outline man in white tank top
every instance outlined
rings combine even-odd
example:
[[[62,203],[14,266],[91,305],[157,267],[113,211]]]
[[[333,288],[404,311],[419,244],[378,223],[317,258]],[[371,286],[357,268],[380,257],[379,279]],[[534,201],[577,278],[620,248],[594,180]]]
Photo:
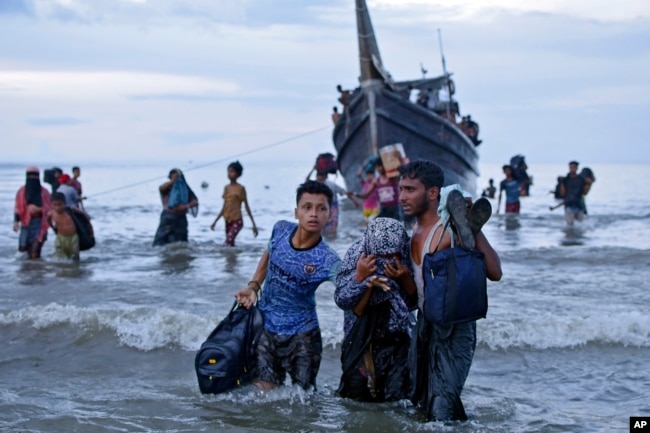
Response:
[[[450,420],[466,420],[467,418],[460,396],[471,365],[476,344],[476,321],[449,326],[438,326],[426,321],[422,313],[423,298],[425,289],[422,274],[422,261],[425,254],[433,251],[440,241],[438,251],[451,247],[451,234],[443,231],[438,210],[440,202],[440,190],[444,183],[444,174],[438,165],[430,161],[413,161],[400,168],[400,202],[406,216],[415,217],[417,224],[414,229],[411,241],[411,255],[418,295],[418,303],[420,310],[412,344],[410,366],[413,371],[415,387],[411,400],[418,410],[429,420],[445,421]],[[475,235],[475,247],[484,254],[488,280],[499,281],[502,273],[499,257],[479,228]]]

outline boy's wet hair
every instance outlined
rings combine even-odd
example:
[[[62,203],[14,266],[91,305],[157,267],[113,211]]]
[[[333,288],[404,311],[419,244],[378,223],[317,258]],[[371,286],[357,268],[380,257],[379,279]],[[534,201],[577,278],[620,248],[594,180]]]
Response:
[[[326,196],[328,201],[328,204],[331,208],[333,200],[333,195],[332,191],[328,186],[323,183],[311,180],[309,180],[299,186],[296,192],[296,204],[298,205],[302,196],[304,193],[317,194],[322,194]]]
[[[400,177],[403,178],[418,179],[424,184],[426,189],[434,187],[442,188],[444,181],[444,174],[441,168],[435,162],[424,160],[416,160],[408,163],[400,167]]]
[[[238,177],[242,175],[243,171],[243,167],[239,161],[234,161],[228,165],[228,169],[232,169],[237,173]]]
[[[51,196],[51,200],[52,202],[56,201],[60,201],[65,203],[65,196],[63,193],[59,192],[54,192]]]

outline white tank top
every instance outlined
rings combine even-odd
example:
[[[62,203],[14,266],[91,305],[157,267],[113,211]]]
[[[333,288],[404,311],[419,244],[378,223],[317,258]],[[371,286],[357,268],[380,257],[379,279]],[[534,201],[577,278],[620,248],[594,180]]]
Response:
[[[418,299],[418,306],[421,312],[423,311],[424,293],[424,280],[423,276],[422,267],[424,257],[429,251],[430,245],[434,234],[436,230],[441,224],[442,220],[439,220],[431,229],[427,236],[423,245],[422,250],[420,256],[421,261],[419,265],[413,261],[412,264],[414,272],[414,279],[416,284]]]

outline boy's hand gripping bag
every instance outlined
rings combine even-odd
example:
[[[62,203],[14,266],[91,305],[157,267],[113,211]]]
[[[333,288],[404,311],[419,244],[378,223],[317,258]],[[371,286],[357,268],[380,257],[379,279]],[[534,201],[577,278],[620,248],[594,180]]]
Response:
[[[201,346],[195,357],[195,366],[199,387],[203,394],[214,394],[226,392],[250,382],[254,375],[256,355],[255,347],[263,328],[263,320],[262,315],[257,306],[253,306],[248,310],[242,307],[238,307],[236,301],[230,312],[217,326]]]

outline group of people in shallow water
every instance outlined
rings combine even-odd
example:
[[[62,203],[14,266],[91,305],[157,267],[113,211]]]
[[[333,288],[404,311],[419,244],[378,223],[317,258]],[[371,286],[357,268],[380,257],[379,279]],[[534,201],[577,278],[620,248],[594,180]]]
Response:
[[[551,206],[550,211],[562,206],[565,210],[565,219],[567,226],[572,227],[575,221],[582,221],[587,212],[585,199],[595,181],[594,172],[586,166],[578,173],[579,162],[572,160],[569,164],[569,171],[566,176],[558,176],[556,188],[551,192],[559,202],[556,206]],[[502,198],[505,194],[505,214],[520,214],[520,197],[528,196],[528,189],[532,182],[531,178],[526,175],[517,176],[515,168],[511,164],[507,164],[502,167],[505,178],[500,182],[496,214],[500,210]],[[497,188],[494,184],[494,180],[490,177],[488,185],[482,192],[482,197],[495,198]],[[524,173],[526,168],[524,163]]]
[[[19,233],[19,243],[18,250],[26,253],[30,259],[40,258],[43,245],[47,238],[48,229],[52,228],[56,235],[55,242],[55,253],[57,257],[79,259],[79,242],[77,230],[74,221],[75,217],[85,219],[88,223],[89,217],[85,212],[83,206],[82,186],[78,179],[81,172],[79,167],[72,167],[72,177],[56,167],[45,171],[45,182],[51,184],[51,192],[41,185],[40,178],[40,169],[34,165],[26,168],[26,176],[25,185],[18,189],[15,200],[13,230]]]
[[[454,242],[474,247],[483,253],[488,278],[497,282],[502,276],[500,259],[480,229],[492,211],[473,211],[482,198],[473,204],[464,198],[457,185],[443,188],[444,175],[440,167],[429,161],[413,161],[401,167],[397,185],[396,201],[405,214],[417,221],[410,237],[401,220],[379,216],[369,221],[362,237],[351,245],[342,260],[323,238],[323,230],[329,222],[335,193],[324,181],[306,180],[296,191],[295,222],[279,221],[274,225],[268,245],[246,287],[234,293],[240,305],[247,309],[256,304],[264,317],[264,328],[256,346],[256,386],[266,391],[284,384],[288,375],[292,383],[306,390],[315,389],[322,353],[322,341],[316,310],[315,291],[322,282],[329,281],[336,286],[334,300],[344,313],[344,336],[341,355],[342,375],[337,392],[341,397],[370,402],[380,402],[410,399],[426,420],[466,420],[467,416],[460,398],[472,361],[476,344],[476,322],[439,326],[425,320],[422,313],[426,284],[421,274],[424,255],[434,251],[450,248]],[[456,230],[446,229],[445,223],[448,218],[454,219]]]
[[[423,258],[426,254],[452,247],[454,243],[474,247],[483,253],[488,279],[498,282],[502,275],[500,259],[481,230],[492,212],[473,212],[482,198],[473,204],[461,194],[458,185],[445,187],[443,170],[431,161],[414,161],[401,166],[399,178],[385,178],[380,160],[376,159],[367,168],[363,192],[334,191],[322,173],[317,173],[318,180],[306,180],[296,191],[295,222],[279,221],[275,223],[268,244],[248,284],[233,295],[245,309],[257,304],[264,318],[264,329],[256,345],[256,387],[266,390],[285,384],[287,374],[292,383],[306,390],[315,389],[322,353],[322,341],[316,309],[315,290],[326,280],[336,285],[334,300],[344,313],[344,338],[342,348],[342,375],[337,393],[342,397],[369,402],[380,402],[410,399],[426,420],[466,420],[467,416],[460,398],[472,361],[476,344],[476,322],[442,326],[426,321],[422,313],[426,284],[422,275]],[[49,192],[40,186],[38,168],[28,167],[26,185],[17,192],[16,225],[21,224],[21,248],[28,247],[27,239],[44,239],[48,225],[43,216],[49,217],[62,233],[70,228],[57,209],[68,207],[58,193],[53,194],[51,207]],[[169,171],[168,181],[159,186],[163,209],[153,245],[187,240],[187,212],[196,215],[199,201],[179,169]],[[377,191],[377,203],[367,203],[376,214],[368,223],[362,237],[351,245],[342,260],[323,238],[324,230],[331,223],[336,193],[367,200]],[[238,161],[228,165],[229,184],[223,190],[224,205],[211,228],[223,217],[226,224],[226,244],[231,245],[242,226],[241,206],[243,202],[257,236],[256,227],[247,201],[245,188],[237,182],[244,169]],[[416,221],[410,237],[400,217],[401,213]],[[373,179],[369,175],[373,166],[379,176]],[[450,217],[454,222],[454,230],[445,224]],[[456,206],[449,206],[453,196]]]
[[[180,241],[188,242],[188,225],[187,214],[197,217],[199,204],[197,196],[188,185],[183,174],[180,169],[171,169],[168,175],[168,181],[159,186],[159,190],[163,207],[158,228],[154,237],[153,245],[158,246]],[[245,187],[238,182],[243,173],[243,165],[238,161],[234,161],[227,166],[227,175],[229,182],[225,187],[222,195],[223,205],[218,215],[210,226],[211,230],[215,230],[218,221],[223,217],[225,224],[225,246],[235,246],[235,239],[244,226],[241,208],[243,204],[252,224],[254,236],[259,234],[248,201]]]

